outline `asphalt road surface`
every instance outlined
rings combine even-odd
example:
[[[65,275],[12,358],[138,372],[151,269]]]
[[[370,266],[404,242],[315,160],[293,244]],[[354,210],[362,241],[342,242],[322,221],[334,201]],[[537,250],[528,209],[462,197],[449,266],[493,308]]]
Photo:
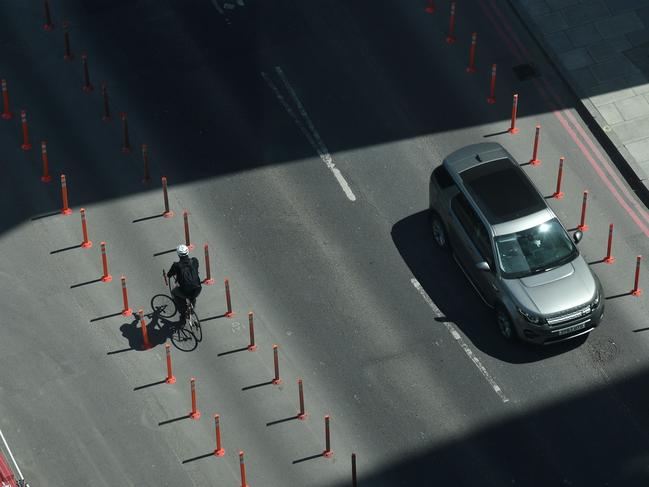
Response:
[[[648,329],[646,295],[630,296],[637,254],[649,257],[649,215],[581,118],[571,95],[505,3],[473,0],[458,5],[455,44],[446,44],[449,1],[438,1],[435,15],[426,14],[424,1],[355,0],[277,1],[165,0],[50,0],[55,29],[44,32],[42,3],[0,0],[0,75],[8,81],[13,119],[0,121],[2,312],[0,316],[0,425],[30,485],[240,486],[239,450],[244,450],[249,486],[351,486],[350,453],[357,453],[359,485],[612,486],[645,485],[649,479]],[[434,248],[427,223],[428,177],[446,154],[464,145],[484,141],[500,141],[522,164],[530,160],[535,124],[541,124],[540,165],[523,168],[545,195],[553,194],[559,157],[566,156],[562,200],[547,200],[568,229],[578,226],[583,190],[589,190],[588,231],[579,247],[603,283],[607,298],[604,323],[586,338],[547,348],[502,342],[489,309],[485,308],[452,259]],[[176,319],[152,311],[167,290],[160,273],[173,262],[175,246],[184,240],[182,209],[188,209],[192,242],[204,273],[202,244],[209,243],[213,286],[205,286],[196,308],[203,321],[203,341],[172,342],[175,385],[165,384],[164,344]],[[122,316],[121,275],[126,275],[130,308],[145,310],[152,349],[144,350],[138,319]],[[47,140],[52,183],[41,183],[40,141]],[[61,216],[60,173],[66,173],[72,215]],[[100,241],[106,241],[112,283],[101,283]],[[23,152],[19,109],[27,110],[32,150]],[[518,135],[507,134],[513,93],[519,93]],[[214,413],[219,413],[225,457],[214,457]],[[614,265],[603,264],[609,223],[614,223]],[[141,143],[149,146],[151,183],[142,184]],[[168,177],[172,218],[164,218],[160,176]],[[91,249],[81,248],[80,207],[86,208]],[[196,377],[199,420],[190,420],[190,377]],[[303,378],[307,419],[298,421],[297,377]],[[534,62],[538,77],[520,81],[512,67]],[[476,74],[467,73],[470,36],[477,31]],[[120,112],[127,112],[131,154],[123,154]],[[86,50],[93,92],[83,92],[81,52]],[[102,122],[101,82],[107,83],[112,121]],[[73,61],[64,61],[62,20],[68,20]],[[254,311],[257,352],[248,352],[248,311]],[[497,63],[496,104],[488,105],[490,67]],[[225,278],[230,280],[235,317],[225,318]],[[324,415],[330,413],[332,458],[325,458]],[[274,385],[272,344],[278,344],[281,385]],[[644,262],[639,287],[649,287]]]

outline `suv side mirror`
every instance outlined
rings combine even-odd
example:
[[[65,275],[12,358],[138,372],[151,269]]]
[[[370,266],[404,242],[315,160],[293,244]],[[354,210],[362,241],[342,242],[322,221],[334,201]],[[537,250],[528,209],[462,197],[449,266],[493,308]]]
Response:
[[[573,235],[573,239],[576,245],[577,244],[578,244],[582,238],[583,236],[583,232],[579,230],[577,230]]]
[[[476,263],[476,268],[483,271],[489,271],[491,270],[489,265],[486,261],[483,261]]]

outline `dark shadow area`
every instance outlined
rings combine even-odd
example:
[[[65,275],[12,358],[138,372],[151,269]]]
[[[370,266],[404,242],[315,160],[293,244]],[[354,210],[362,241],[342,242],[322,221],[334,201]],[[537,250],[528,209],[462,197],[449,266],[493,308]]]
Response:
[[[427,215],[429,211],[425,210],[402,219],[393,226],[391,234],[394,243],[413,275],[440,310],[444,316],[434,320],[431,312],[431,326],[443,326],[443,322],[452,322],[467,336],[468,340],[486,354],[510,363],[524,363],[540,361],[548,357],[565,353],[579,347],[586,339],[587,335],[546,347],[529,344],[522,342],[508,343],[500,335],[496,324],[494,312],[484,304],[455,261],[450,253],[439,250],[433,241]]]
[[[75,245],[60,249],[55,250],[50,252],[50,254],[55,254],[71,250],[78,248],[81,248],[82,244],[80,243],[76,245]]]
[[[283,423],[294,420],[296,420],[298,419],[298,415],[294,415],[296,416],[292,416],[285,418],[269,422],[266,423],[266,426],[270,426]]]
[[[247,351],[248,349],[247,347],[244,347],[240,348],[224,352],[217,354],[217,356],[224,356],[240,352]]]
[[[240,390],[245,391],[250,390],[252,389],[261,387],[274,384],[273,383],[273,381],[272,380],[265,382],[256,384],[254,385],[244,387]]]
[[[101,277],[90,281],[88,281],[72,285],[69,287],[72,289],[80,287],[94,283],[103,281]]]
[[[152,387],[158,385],[165,384],[166,382],[166,380],[164,379],[159,381],[158,381],[133,388],[133,391],[136,391]]]
[[[113,317],[121,316],[122,315],[122,311],[107,315],[106,315],[96,318],[91,319],[90,322],[91,323],[99,321]]]
[[[445,440],[435,440],[435,431],[431,431],[429,444],[396,456],[393,461],[372,471],[364,470],[359,456],[359,486],[386,487],[413,485],[432,485],[462,487],[499,487],[512,485],[530,487],[566,486],[579,487],[608,486],[643,487],[649,484],[649,396],[647,390],[649,371],[644,369],[629,373],[622,380],[606,382],[599,386],[556,399],[510,409],[503,420],[487,421],[465,433],[452,436]],[[347,487],[349,482],[332,483],[329,487]]]
[[[159,426],[161,426],[169,424],[180,421],[185,419],[189,419],[191,416],[191,414],[187,414],[182,416],[163,421],[158,423]]]
[[[150,220],[158,218],[162,218],[164,214],[164,212],[159,214],[158,214],[133,220],[132,219],[132,223],[135,223]]]
[[[633,330],[633,332],[638,332],[649,331],[649,327],[645,327],[647,328],[642,328]]]
[[[182,464],[190,463],[198,460],[215,456],[214,451],[188,459],[182,461]]]
[[[158,181],[161,174],[169,175],[170,187],[274,164],[284,164],[316,155],[295,130],[296,143],[270,155],[261,147],[272,135],[265,119],[282,117],[282,123],[292,124],[260,76],[261,70],[273,75],[274,62],[286,64],[288,78],[294,80],[310,114],[319,114],[318,124],[324,134],[336,134],[325,139],[332,153],[340,153],[433,133],[442,133],[502,119],[508,103],[499,101],[499,109],[479,120],[449,94],[458,94],[458,79],[466,77],[464,70],[446,72],[420,61],[430,58],[429,44],[422,42],[422,26],[412,27],[411,8],[377,1],[334,2],[334,9],[317,2],[251,0],[222,16],[210,1],[168,0],[159,5],[159,15],[152,17],[146,2],[122,2],[110,8],[95,10],[86,1],[67,12],[82,20],[84,36],[92,36],[92,54],[103,61],[115,84],[128,87],[129,103],[121,96],[110,94],[115,117],[117,107],[145,115],[168,161],[183,161],[175,166],[159,167],[161,158],[152,157],[151,181]],[[120,176],[114,183],[84,185],[72,180],[73,207],[150,190],[141,184],[140,167]],[[520,62],[507,53],[498,62],[500,76],[511,77],[514,68],[519,79],[513,78],[514,89],[532,86],[530,78],[544,79],[538,68],[521,70]],[[393,103],[408,115],[408,123],[394,123],[394,110],[376,101],[385,99],[385,92],[374,82],[377,68],[395,94]],[[333,76],[295,79],[302,74],[296,64],[307,55],[327,65]],[[22,83],[28,93],[45,93],[42,109],[54,114],[59,111],[43,80],[35,75]],[[75,175],[95,160],[86,148],[78,147],[66,171]],[[550,109],[535,96],[534,103],[528,96],[520,115],[528,117]],[[9,49],[5,63],[19,70],[33,61]],[[0,232],[31,216],[18,210],[0,223]],[[567,96],[554,109],[576,108],[585,111],[576,96]],[[482,41],[499,46],[498,36],[484,23]],[[18,27],[8,20],[4,35],[9,39],[20,38]],[[2,8],[2,17],[8,19],[20,13],[6,3]],[[478,76],[486,76],[489,61],[478,57]],[[620,167],[620,155],[596,126],[609,152],[617,153],[616,164]],[[119,18],[120,36],[103,27]],[[219,137],[218,164],[214,163],[212,144],[215,136]],[[365,62],[364,43],[372,46],[371,63]],[[32,220],[60,214],[59,210],[36,216]],[[435,97],[436,109],[420,101]],[[160,217],[156,214],[132,220],[138,222]],[[303,93],[323,93],[320,101]],[[168,97],[167,86],[175,86],[174,97]],[[634,189],[641,193],[642,184],[637,180]],[[100,170],[96,179],[102,181],[105,170]],[[142,142],[133,137],[132,145]],[[439,23],[437,15],[430,20]]]
[[[293,461],[292,464],[298,464],[306,461],[313,460],[319,458],[323,458],[323,453],[318,453],[320,454],[317,454],[301,458]]]

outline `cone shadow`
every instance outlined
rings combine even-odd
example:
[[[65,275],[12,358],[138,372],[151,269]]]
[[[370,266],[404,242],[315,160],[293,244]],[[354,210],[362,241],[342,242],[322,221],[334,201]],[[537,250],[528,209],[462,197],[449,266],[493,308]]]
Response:
[[[159,213],[161,214],[158,214],[133,220],[132,219],[132,223],[135,223],[149,220],[163,217],[164,215],[164,213]]]
[[[81,248],[82,244],[81,243],[76,245],[68,247],[55,250],[50,252],[51,255],[54,254],[63,252],[71,250],[78,248]]]
[[[309,456],[296,460],[293,461],[292,464],[296,464],[311,460],[323,457],[323,453],[319,453],[319,454]]]
[[[265,386],[268,385],[272,385],[273,383],[273,381],[271,380],[266,382],[244,387],[243,386],[242,391],[244,391]]]
[[[182,464],[190,463],[191,462],[210,457],[215,456],[214,451],[207,453],[199,456],[188,459],[182,461]]]
[[[174,418],[160,422],[157,424],[160,426],[176,422],[186,419],[188,419],[190,418],[190,414],[185,414],[187,415],[179,416],[181,417]]]
[[[94,283],[99,282],[103,279],[99,278],[97,279],[96,279],[89,281],[72,285],[69,287],[72,289],[90,284]]]

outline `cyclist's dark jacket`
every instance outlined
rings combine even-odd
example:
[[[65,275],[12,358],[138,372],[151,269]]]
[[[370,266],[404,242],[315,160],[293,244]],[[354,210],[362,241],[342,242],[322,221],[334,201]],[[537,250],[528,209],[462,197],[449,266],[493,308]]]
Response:
[[[181,266],[192,265],[195,269],[198,276],[199,263],[197,257],[192,257],[191,259],[187,256],[180,257],[178,262],[174,262],[170,269],[167,273],[168,278],[175,276],[178,281],[178,285],[184,293],[188,291],[185,284],[182,280],[182,275]]]

